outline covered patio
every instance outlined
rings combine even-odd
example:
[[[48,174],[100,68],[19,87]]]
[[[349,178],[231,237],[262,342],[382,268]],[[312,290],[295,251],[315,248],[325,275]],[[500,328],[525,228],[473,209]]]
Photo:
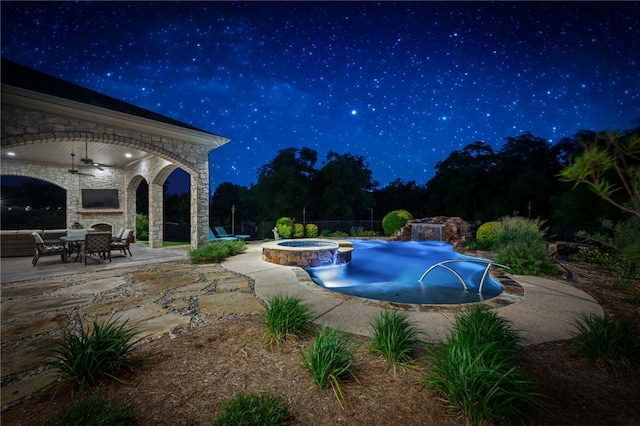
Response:
[[[37,178],[66,189],[66,227],[70,228],[76,223],[85,228],[107,224],[114,232],[121,228],[136,228],[136,191],[141,182],[146,181],[149,187],[149,248],[163,247],[163,185],[173,171],[180,168],[190,175],[190,187],[191,247],[196,248],[208,242],[209,218],[209,152],[231,140],[170,118],[3,59],[2,64],[2,128],[1,151],[3,175]],[[117,189],[118,206],[99,208],[83,206],[82,190],[89,189]]]

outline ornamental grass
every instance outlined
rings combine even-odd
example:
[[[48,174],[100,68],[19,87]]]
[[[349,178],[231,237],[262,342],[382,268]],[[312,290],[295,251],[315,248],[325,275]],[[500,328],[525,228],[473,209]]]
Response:
[[[524,424],[529,420],[529,416],[537,410],[544,409],[542,395],[535,390],[534,384],[517,364],[520,345],[518,336],[509,327],[507,322],[485,308],[476,307],[456,316],[453,332],[447,340],[439,345],[427,358],[431,363],[430,372],[419,380],[425,387],[433,390],[448,401],[449,409],[462,412],[470,424],[478,425],[490,422],[499,424],[508,423]]]
[[[382,355],[393,367],[395,376],[397,365],[406,366],[412,361],[411,355],[418,340],[417,337],[418,332],[408,321],[405,313],[395,310],[386,309],[379,312],[370,325],[372,338],[371,345],[372,352]]]
[[[300,298],[289,296],[280,296],[276,295],[267,300],[267,307],[263,318],[267,328],[265,339],[269,344],[276,344],[278,347],[284,341],[288,339],[294,340],[306,338],[311,328],[312,315],[308,306],[304,305]]]
[[[575,336],[571,349],[574,355],[593,360],[599,366],[617,375],[627,371],[640,369],[640,338],[631,321],[622,318],[611,319],[593,314],[583,316],[574,322],[577,331],[573,332]]]
[[[101,379],[106,377],[120,381],[120,377],[131,372],[136,363],[128,354],[140,340],[136,338],[137,332],[133,326],[127,325],[127,321],[119,324],[113,317],[101,324],[95,318],[90,327],[83,326],[79,336],[67,331],[61,340],[55,342],[53,348],[43,353],[47,359],[42,363],[56,372],[64,384],[68,384],[75,390],[81,391],[92,386]]]
[[[222,413],[213,423],[214,426],[281,426],[286,425],[291,417],[290,411],[284,397],[266,392],[251,392],[247,393],[239,393],[232,399],[226,402],[222,406]]]
[[[309,371],[311,375],[312,381],[318,388],[323,389],[328,385],[330,385],[341,407],[345,409],[345,396],[341,386],[342,381],[346,378],[350,376],[355,379],[353,361],[354,351],[354,347],[347,334],[337,329],[328,329],[324,326],[318,333],[313,343],[309,346],[307,350],[301,353],[302,359],[301,363],[303,367]]]
[[[111,401],[98,394],[83,394],[82,396],[74,400],[72,404],[64,408],[52,419],[45,424],[45,426],[69,426],[73,425],[92,426],[134,426],[138,424],[135,418],[133,408],[130,404],[120,401]]]

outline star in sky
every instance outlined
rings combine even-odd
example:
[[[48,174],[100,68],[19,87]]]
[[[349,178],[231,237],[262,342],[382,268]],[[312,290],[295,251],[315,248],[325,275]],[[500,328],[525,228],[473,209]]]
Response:
[[[376,181],[384,185],[398,178],[424,185],[433,175],[435,165],[453,151],[480,140],[499,149],[505,137],[530,132],[553,143],[580,130],[625,130],[637,126],[640,113],[640,12],[638,2],[264,2],[2,2],[2,55],[6,58],[232,139],[230,143],[210,153],[212,190],[225,180],[245,186],[257,181],[257,169],[275,157],[280,149],[292,147],[317,149],[321,161],[329,151],[365,157]]]

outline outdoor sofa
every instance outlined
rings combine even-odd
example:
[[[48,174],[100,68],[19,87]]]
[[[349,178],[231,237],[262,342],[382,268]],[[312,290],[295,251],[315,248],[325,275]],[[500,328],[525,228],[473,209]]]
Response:
[[[49,230],[33,229],[28,230],[4,230],[0,231],[0,257],[12,257],[33,256],[35,248],[33,239],[31,234],[34,232],[38,233],[44,241],[49,241],[56,240],[61,236],[67,235],[67,229],[53,229]]]

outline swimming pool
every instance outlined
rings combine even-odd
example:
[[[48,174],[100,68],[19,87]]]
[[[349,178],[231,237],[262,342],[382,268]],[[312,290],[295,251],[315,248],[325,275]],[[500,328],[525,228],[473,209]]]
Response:
[[[344,294],[366,298],[400,303],[423,304],[459,304],[483,301],[500,295],[504,288],[489,275],[485,279],[480,294],[479,289],[488,263],[477,262],[478,258],[462,255],[453,251],[453,245],[432,241],[392,242],[376,240],[354,240],[351,262],[343,265],[305,268],[315,283],[329,290]],[[421,283],[420,278],[432,265],[452,259],[471,260],[448,263],[446,267],[437,267],[430,271]],[[461,283],[461,279],[468,285],[467,290]]]

